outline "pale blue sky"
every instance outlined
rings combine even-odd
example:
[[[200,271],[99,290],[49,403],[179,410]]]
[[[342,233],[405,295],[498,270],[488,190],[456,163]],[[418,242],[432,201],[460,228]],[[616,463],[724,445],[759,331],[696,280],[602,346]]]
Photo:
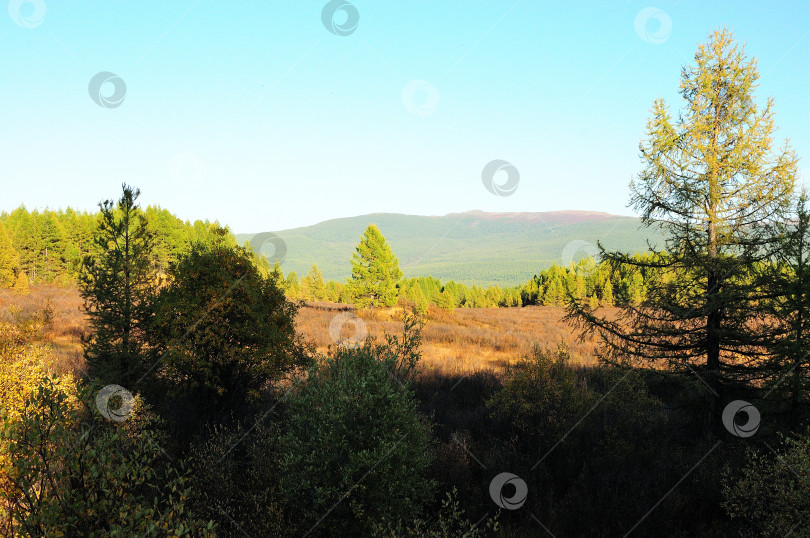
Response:
[[[804,178],[810,151],[808,85],[810,78],[810,2],[657,2],[646,12],[650,0],[598,2],[351,1],[360,19],[354,31],[344,36],[330,33],[321,21],[325,1],[226,2],[209,0],[123,1],[13,1],[0,14],[0,154],[2,185],[0,212],[18,206],[93,209],[100,199],[117,196],[122,181],[141,187],[144,204],[158,203],[184,218],[218,219],[240,233],[282,229],[374,211],[437,215],[473,209],[500,211],[596,210],[628,215],[628,181],[639,170],[638,145],[652,101],[659,96],[676,106],[680,69],[714,28],[728,26],[759,60],[762,77],[759,96],[775,96],[780,139],[788,136],[800,157]],[[511,162],[520,173],[520,185],[511,196],[497,197],[482,186],[481,169],[494,158]],[[127,86],[122,104],[106,109],[89,98],[88,83],[100,71],[114,72]],[[638,14],[658,13],[636,32]],[[338,11],[334,22],[342,26],[346,15]]]

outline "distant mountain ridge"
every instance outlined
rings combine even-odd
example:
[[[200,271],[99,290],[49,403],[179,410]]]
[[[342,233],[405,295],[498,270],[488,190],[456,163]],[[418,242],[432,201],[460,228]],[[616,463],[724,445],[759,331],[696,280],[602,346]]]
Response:
[[[426,216],[391,213],[379,213],[329,220],[310,226],[272,232],[284,240],[288,249],[282,267],[286,275],[294,270],[301,278],[315,263],[327,280],[345,280],[350,274],[350,259],[367,225],[373,223],[379,227],[397,256],[405,277],[433,276],[443,281],[452,279],[470,285],[513,285],[525,282],[539,271],[555,263],[566,265],[594,253],[597,239],[607,248],[633,252],[647,251],[647,240],[660,245],[664,236],[658,231],[642,227],[640,219],[599,212],[570,210],[563,211],[498,213],[475,210],[441,216]],[[239,243],[250,240],[255,234],[236,234]],[[268,247],[268,254],[272,255],[272,247]]]

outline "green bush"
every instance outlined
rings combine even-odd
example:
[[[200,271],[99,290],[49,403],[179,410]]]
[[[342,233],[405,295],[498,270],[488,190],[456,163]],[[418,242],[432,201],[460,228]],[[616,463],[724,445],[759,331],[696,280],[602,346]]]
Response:
[[[525,479],[529,487],[528,508],[554,532],[564,529],[573,535],[611,536],[625,533],[643,514],[638,507],[652,504],[663,494],[662,485],[676,481],[683,474],[682,459],[673,455],[663,462],[660,455],[669,450],[670,434],[667,417],[660,401],[649,393],[640,373],[607,366],[581,367],[570,365],[568,352],[563,348],[548,350],[536,347],[527,357],[509,369],[503,380],[503,388],[488,401],[496,422],[506,425],[503,441],[487,454],[478,447],[479,457],[488,458]],[[674,515],[669,507],[661,507],[647,519],[654,523]],[[505,518],[505,525],[522,516],[519,510]],[[670,505],[677,506],[674,496]]]
[[[170,284],[159,293],[150,340],[161,360],[156,361],[159,382],[167,384],[171,398],[188,402],[191,411],[207,416],[244,412],[246,407],[258,401],[264,388],[295,368],[309,364],[307,354],[295,333],[294,320],[298,307],[286,300],[275,279],[264,277],[253,262],[252,254],[244,248],[222,244],[211,246],[196,242],[189,252],[170,268]]]
[[[396,538],[480,538],[499,530],[498,519],[499,513],[483,522],[475,525],[467,519],[465,512],[459,504],[457,491],[454,487],[445,497],[437,514],[428,521],[419,518],[409,525],[403,525],[402,521],[394,525],[390,523],[386,526],[380,524],[374,532],[374,536]]]
[[[236,426],[227,428],[219,426],[212,428],[207,437],[196,444],[191,450],[193,466],[191,507],[196,515],[216,521],[219,531],[226,535],[273,536],[293,535],[296,524],[288,519],[279,491],[279,476],[278,425],[274,422],[275,418],[261,413],[248,427]]]
[[[401,340],[390,336],[385,344],[366,343],[356,348],[342,347],[311,370],[308,379],[296,388],[289,401],[289,418],[279,443],[282,454],[280,464],[281,490],[293,519],[300,522],[302,533],[310,530],[331,535],[368,535],[376,526],[413,521],[432,497],[434,485],[426,476],[430,461],[430,428],[420,415],[408,378],[418,359],[418,335],[413,332],[414,324],[405,324],[409,327]]]
[[[739,472],[726,471],[723,482],[724,508],[732,519],[739,522],[740,534],[744,536],[779,536],[810,537],[810,503],[810,433],[796,439],[786,438],[783,446],[774,454],[749,450],[746,466]]]

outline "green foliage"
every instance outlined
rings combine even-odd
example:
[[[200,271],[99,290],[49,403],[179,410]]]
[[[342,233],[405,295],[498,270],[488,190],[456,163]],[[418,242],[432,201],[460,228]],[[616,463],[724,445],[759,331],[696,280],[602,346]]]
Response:
[[[0,221],[0,288],[7,287],[12,287],[16,281],[16,274],[18,269],[19,257],[12,244],[11,238],[8,234],[4,225]]]
[[[292,270],[287,276],[284,282],[284,287],[285,293],[288,299],[293,300],[297,300],[301,298],[301,286],[297,274]]]
[[[376,225],[371,224],[367,227],[351,261],[352,269],[352,276],[347,285],[355,305],[361,308],[372,306],[392,306],[396,303],[398,295],[397,284],[403,276],[398,261],[384,237]]]
[[[542,446],[549,446],[562,437],[567,430],[584,412],[587,408],[589,392],[586,386],[580,384],[576,372],[567,364],[571,357],[563,347],[550,351],[535,347],[529,355],[511,366],[507,372],[502,391],[495,395],[488,405],[500,413],[509,416],[513,426],[530,440],[532,444],[540,442]]]
[[[296,337],[294,322],[297,306],[287,301],[274,278],[264,277],[254,263],[252,253],[244,248],[223,243],[213,246],[194,242],[190,251],[169,268],[169,284],[160,291],[156,301],[154,320],[150,326],[150,343],[156,356],[160,358],[156,372],[159,381],[167,384],[174,397],[190,397],[199,412],[206,414],[242,409],[244,405],[257,401],[263,388],[293,369],[308,364],[307,353]]]
[[[418,359],[418,335],[414,335],[412,323],[401,340],[390,336],[387,344],[378,345],[368,342],[357,348],[339,348],[310,371],[308,379],[297,387],[290,399],[286,429],[279,442],[283,456],[280,462],[281,492],[290,502],[293,519],[300,522],[303,533],[314,527],[319,534],[367,535],[378,525],[413,520],[432,496],[433,485],[426,475],[430,460],[430,428],[419,415],[408,377]]]
[[[417,282],[413,282],[405,285],[405,297],[412,306],[415,311],[420,314],[425,314],[428,309],[429,301],[424,292],[422,287]]]
[[[502,388],[486,402],[495,423],[507,425],[498,453],[491,458],[508,458],[508,468],[526,480],[531,493],[526,507],[554,531],[565,529],[567,535],[616,536],[626,532],[639,519],[638,507],[663,494],[661,484],[673,482],[683,475],[682,461],[672,457],[663,464],[660,455],[666,448],[670,427],[661,401],[649,393],[640,373],[612,367],[577,367],[570,364],[570,356],[563,346],[553,351],[535,347],[529,355],[506,371]],[[650,519],[679,517],[679,502],[670,502],[670,508],[659,509]],[[472,449],[481,458],[485,458],[478,444]]]
[[[97,228],[93,234],[94,252],[85,258],[81,286],[81,292],[92,331],[91,336],[84,340],[84,353],[91,373],[106,382],[130,386],[149,368],[144,361],[144,348],[146,341],[146,328],[152,314],[152,303],[155,290],[155,273],[152,261],[153,233],[149,230],[145,216],[136,203],[140,191],[124,184],[122,196],[117,202],[107,200],[99,204],[101,211]]]
[[[275,422],[278,416],[268,417],[269,409],[254,418],[244,420],[250,427],[213,427],[203,440],[195,444],[191,451],[193,467],[192,478],[192,493],[189,503],[193,511],[201,517],[215,521],[221,533],[226,536],[244,534],[251,536],[288,536],[297,534],[297,522],[288,517],[286,510],[287,503],[295,503],[298,499],[283,499],[279,491],[279,463],[281,456],[278,446],[279,429]]]
[[[785,396],[790,403],[790,411],[795,425],[799,417],[800,406],[807,402],[807,392],[810,387],[807,346],[810,340],[810,260],[807,255],[810,242],[810,212],[807,207],[807,193],[803,191],[797,199],[794,218],[779,227],[781,245],[772,263],[764,263],[757,266],[756,281],[763,296],[772,299],[763,302],[766,317],[762,323],[767,327],[765,339],[768,356],[767,364],[774,393]]]
[[[29,292],[29,285],[27,276],[24,272],[20,271],[17,275],[17,277],[12,288],[14,292],[20,295],[27,295]]]
[[[739,521],[740,535],[754,537],[787,536],[810,537],[810,527],[806,524],[810,519],[810,506],[807,501],[810,484],[810,435],[805,434],[796,439],[785,438],[783,446],[775,454],[759,452],[749,449],[745,466],[739,471],[726,470],[723,483],[724,500],[723,505],[733,521]]]
[[[598,331],[604,345],[604,355],[609,361],[654,361],[700,375],[714,395],[706,408],[708,426],[720,431],[718,406],[725,387],[763,378],[763,304],[755,277],[758,264],[769,263],[779,246],[771,224],[785,219],[796,179],[797,158],[787,145],[774,149],[775,124],[772,98],[762,107],[756,101],[755,90],[759,76],[755,59],[749,59],[727,30],[717,30],[698,48],[694,63],[683,68],[680,87],[684,107],[674,120],[663,100],[654,102],[645,140],[639,145],[644,168],[632,183],[631,205],[641,213],[644,226],[668,231],[663,248],[640,258],[621,252],[601,252],[612,272],[630,274],[624,285],[616,287],[617,299],[623,308],[618,317],[599,317],[576,301],[569,301],[570,319],[577,319],[585,329]]]
[[[322,274],[315,264],[313,264],[311,270],[301,279],[301,291],[304,299],[319,301],[327,299],[327,293]]]
[[[84,258],[93,254],[94,246],[93,236],[101,215],[76,211],[70,208],[57,211],[46,209],[42,211],[29,211],[22,206],[8,214],[0,214],[0,224],[4,225],[18,257],[19,270],[33,283],[60,283],[69,284],[79,280],[82,274]],[[184,222],[160,207],[149,206],[144,211],[148,226],[155,236],[151,256],[159,276],[165,273],[170,263],[186,250],[192,241],[210,242],[216,239],[212,236],[219,226],[208,221]],[[229,239],[230,244],[236,245],[236,239],[231,235]]]
[[[351,276],[351,268],[346,262],[356,249],[357,239],[369,223],[375,223],[385,234],[402,264],[407,259],[407,275],[414,277],[430,275],[444,282],[451,280],[467,285],[510,287],[520,285],[531,275],[560,261],[563,250],[571,241],[582,240],[595,244],[601,239],[611,248],[635,252],[647,251],[647,241],[660,242],[664,237],[658,229],[639,229],[639,220],[634,217],[581,215],[581,219],[554,214],[498,216],[492,213],[468,212],[438,216],[425,216],[382,213],[329,220],[310,226],[274,232],[296,251],[296,256],[285,261],[285,271],[295,270],[300,276],[306,273],[313,262],[317,263],[326,280],[344,281]],[[246,234],[237,234],[240,244],[253,236]]]
[[[175,468],[163,461],[163,454],[148,413],[136,408],[139,417],[122,424],[110,423],[92,411],[92,391],[86,387],[78,391],[78,406],[52,379],[46,378],[26,400],[19,416],[13,419],[5,416],[0,433],[0,447],[10,455],[11,464],[2,470],[9,489],[0,489],[0,502],[9,507],[10,527],[12,535],[61,536],[141,536],[152,535],[177,536],[213,534],[212,524],[199,521],[184,507],[189,493],[185,462]]]
[[[410,524],[405,525],[401,521],[396,524],[390,523],[386,526],[379,524],[372,535],[379,537],[399,538],[403,537],[414,538],[480,538],[499,531],[498,519],[499,513],[483,522],[476,524],[469,521],[459,503],[457,490],[453,488],[442,501],[441,507],[435,517],[431,517],[428,521],[418,518]]]

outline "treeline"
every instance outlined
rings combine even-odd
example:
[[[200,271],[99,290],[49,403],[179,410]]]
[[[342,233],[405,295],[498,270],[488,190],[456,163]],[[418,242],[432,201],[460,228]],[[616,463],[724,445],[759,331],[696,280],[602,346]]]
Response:
[[[395,283],[398,299],[424,313],[430,305],[449,310],[456,308],[515,307],[531,305],[565,305],[568,289],[576,298],[587,300],[592,306],[637,303],[643,299],[645,291],[644,276],[641,271],[610,272],[607,266],[588,257],[566,267],[555,265],[541,271],[523,285],[510,287],[467,285],[450,280],[444,283],[433,277],[415,277],[401,279]],[[9,213],[0,213],[0,287],[15,287],[24,292],[30,284],[41,283],[72,284],[79,278],[83,259],[93,253],[92,235],[98,224],[99,214],[72,210],[28,210],[23,206]],[[196,241],[213,243],[219,223],[207,221],[183,221],[166,209],[156,206],[150,206],[142,210],[154,242],[151,256],[159,274],[165,274],[171,264]],[[285,275],[278,263],[273,270],[281,276],[284,292],[290,300],[323,301],[355,303],[347,282],[326,281],[316,264],[302,278],[293,271]],[[229,244],[236,245],[236,240],[226,227]]]
[[[67,284],[76,282],[81,273],[83,260],[94,253],[93,234],[99,223],[100,213],[80,212],[70,208],[57,210],[29,210],[22,206],[9,213],[0,213],[0,287],[12,287],[17,283],[21,290],[28,284],[43,283]],[[151,250],[152,261],[155,265],[159,274],[165,274],[170,264],[178,259],[181,253],[187,251],[193,242],[212,243],[219,225],[215,222],[197,220],[193,222],[181,220],[167,210],[157,206],[149,206],[143,210],[154,245]],[[229,242],[236,245],[235,239],[228,230]]]
[[[533,305],[566,306],[570,292],[575,299],[587,301],[591,307],[630,304],[639,304],[644,300],[647,289],[645,272],[639,269],[628,269],[621,271],[612,271],[608,264],[596,262],[593,257],[586,257],[565,267],[555,264],[541,271],[521,286],[505,287],[492,285],[485,287],[474,285],[470,286],[450,280],[444,283],[435,277],[414,277],[402,279],[397,285],[400,300],[413,306],[421,313],[430,305],[449,310],[456,308],[516,307]],[[317,265],[313,265],[310,271],[301,278],[293,271],[283,277],[283,286],[288,297],[293,300],[324,301],[352,303],[352,298],[345,283],[334,281],[324,281],[323,276]],[[651,256],[646,253],[635,255],[640,261]]]

